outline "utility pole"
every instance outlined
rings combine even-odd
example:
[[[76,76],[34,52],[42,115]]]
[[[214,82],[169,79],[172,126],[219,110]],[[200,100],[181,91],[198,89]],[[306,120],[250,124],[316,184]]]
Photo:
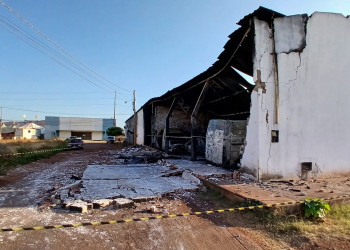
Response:
[[[2,140],[2,107],[0,107],[0,140]]]
[[[136,145],[137,141],[137,124],[136,109],[136,105],[135,90],[133,90],[133,104],[134,118],[133,116],[134,122],[133,137],[133,141],[134,143],[132,144]]]
[[[114,117],[113,124],[115,128],[116,126],[116,92],[115,90],[114,101]]]

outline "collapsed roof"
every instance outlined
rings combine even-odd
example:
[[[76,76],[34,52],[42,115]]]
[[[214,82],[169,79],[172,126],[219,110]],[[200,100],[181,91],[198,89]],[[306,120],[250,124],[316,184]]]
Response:
[[[260,7],[252,13],[246,16],[237,23],[241,27],[229,35],[229,39],[224,47],[224,51],[218,56],[218,60],[210,67],[205,71],[183,84],[167,92],[163,95],[149,100],[143,107],[153,104],[165,106],[170,106],[174,97],[180,98],[180,102],[190,110],[194,108],[205,83],[209,82],[210,87],[206,94],[205,101],[201,109],[218,118],[229,119],[244,119],[249,115],[250,99],[250,92],[254,87],[244,79],[241,75],[237,73],[236,69],[248,75],[253,76],[254,31],[250,21],[254,18],[270,23],[274,17],[280,17],[285,16],[279,13],[263,7]]]

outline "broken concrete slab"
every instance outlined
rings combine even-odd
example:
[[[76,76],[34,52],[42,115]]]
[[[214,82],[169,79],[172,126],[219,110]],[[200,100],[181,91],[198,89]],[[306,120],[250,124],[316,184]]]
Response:
[[[94,210],[95,209],[102,208],[112,205],[114,201],[111,199],[96,199],[98,200],[93,200],[92,202]]]
[[[184,172],[183,170],[182,177],[182,178],[186,179],[192,182],[193,182],[198,185],[201,183],[200,179],[196,178],[198,177],[193,176],[191,172],[189,170],[185,170]]]
[[[132,164],[128,165],[89,165],[85,171],[83,175],[83,180],[111,180],[124,179],[137,178],[138,176],[142,176],[155,175],[160,173],[160,172],[165,170],[165,168],[156,164]]]
[[[118,198],[113,200],[113,204],[115,208],[129,208],[134,206],[134,201],[129,199],[123,198]]]
[[[197,177],[206,178],[212,176],[232,176],[232,172],[203,162],[193,162],[186,160],[171,159],[173,160],[160,161],[160,164],[138,164],[116,165],[89,165],[83,175],[81,192],[79,197],[83,200],[90,201],[97,199],[107,199],[121,198],[140,199],[150,197],[160,197],[165,196],[171,193],[185,191],[193,191],[199,189],[200,181]],[[184,175],[184,171],[187,171]]]
[[[83,186],[80,194],[83,200],[88,200],[108,198],[116,198],[120,197],[127,198],[133,198],[151,197],[155,196],[160,197],[169,193],[182,190],[197,190],[199,182],[191,183],[191,181],[183,178],[174,176],[168,177],[162,177],[165,167],[163,166],[147,164],[136,164],[132,165],[115,166],[103,165],[89,165],[83,176]]]
[[[168,159],[167,162],[173,163],[180,170],[189,170],[195,175],[197,175],[205,177],[232,176],[233,172],[229,170],[222,168],[209,164],[208,164],[204,161],[195,161],[197,162],[186,160],[172,159]]]
[[[72,211],[81,212],[79,213],[84,213],[88,211],[88,203],[80,200],[76,200],[71,204],[69,205],[69,209]]]

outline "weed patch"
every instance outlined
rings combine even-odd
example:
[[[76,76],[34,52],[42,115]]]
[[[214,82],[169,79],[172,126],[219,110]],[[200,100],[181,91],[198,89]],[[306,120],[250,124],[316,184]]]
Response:
[[[16,155],[3,157],[0,157],[0,175],[4,175],[9,170],[14,167],[18,165],[23,165],[45,158],[47,158],[57,153],[61,150],[66,147],[66,142],[57,142],[53,143],[49,142],[40,146],[39,149],[34,143],[34,147],[31,147],[31,143],[24,143],[26,144],[16,142],[10,146],[14,147],[15,153],[21,153],[20,155]],[[8,148],[7,143],[6,145],[2,144],[0,148],[3,154],[11,152]],[[35,152],[38,150],[42,150],[45,149],[53,151],[41,152]]]
[[[228,227],[241,227],[258,231],[267,239],[274,241],[283,242],[284,246],[295,248],[308,249],[318,243],[328,246],[337,246],[340,250],[345,245],[350,244],[350,204],[344,204],[342,205],[332,205],[330,210],[324,220],[312,220],[305,218],[302,209],[287,207],[280,207],[272,209],[261,209],[245,210],[238,212],[232,212],[220,213],[217,218],[211,217],[207,218],[220,225],[223,223]],[[202,209],[210,208],[214,209],[243,207],[260,205],[254,200],[248,200],[242,203],[233,202],[228,200],[217,191],[209,190],[205,192],[200,192],[196,194],[196,206]],[[341,243],[338,239],[342,239]]]

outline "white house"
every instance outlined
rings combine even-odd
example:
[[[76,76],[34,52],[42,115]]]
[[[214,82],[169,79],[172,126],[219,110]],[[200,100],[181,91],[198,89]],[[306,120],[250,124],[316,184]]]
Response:
[[[44,128],[32,122],[30,122],[26,124],[17,128],[15,134],[15,138],[18,139],[35,139],[39,138],[42,133],[44,133]]]

